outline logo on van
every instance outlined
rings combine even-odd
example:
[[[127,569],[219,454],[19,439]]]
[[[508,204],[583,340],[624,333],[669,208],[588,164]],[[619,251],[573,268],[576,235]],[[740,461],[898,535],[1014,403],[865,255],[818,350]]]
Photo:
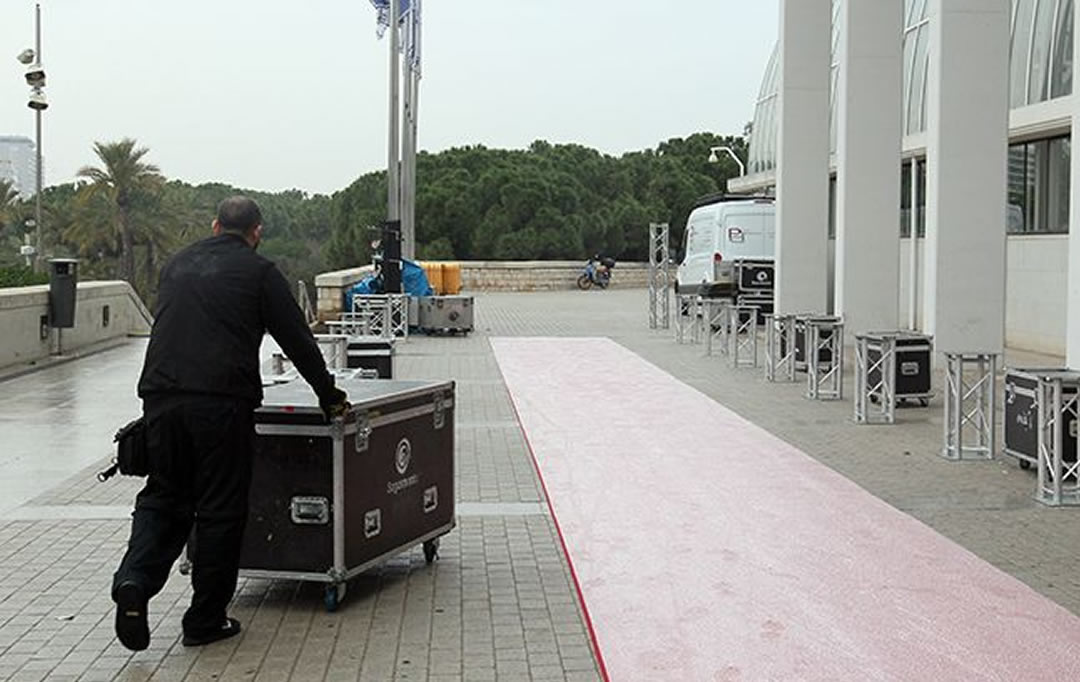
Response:
[[[737,227],[728,227],[728,241],[732,243],[744,243],[744,232],[741,228]]]

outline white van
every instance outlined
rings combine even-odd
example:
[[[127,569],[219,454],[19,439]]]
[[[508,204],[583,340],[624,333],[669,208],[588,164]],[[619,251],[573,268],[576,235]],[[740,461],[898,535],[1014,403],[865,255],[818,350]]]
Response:
[[[773,260],[775,256],[775,199],[765,197],[734,200],[727,196],[700,200],[689,215],[683,238],[683,259],[677,270],[676,289],[678,293],[706,296],[722,296],[730,294],[735,286],[734,260],[755,259]]]

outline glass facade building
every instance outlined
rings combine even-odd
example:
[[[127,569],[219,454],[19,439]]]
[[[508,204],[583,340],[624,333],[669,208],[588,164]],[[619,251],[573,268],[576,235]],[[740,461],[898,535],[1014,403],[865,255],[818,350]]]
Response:
[[[1073,26],[1074,0],[1013,0],[1010,45],[1010,102],[1013,109],[1028,107],[1071,94],[1073,78]],[[1069,197],[1070,141],[1068,137],[1058,135],[1046,139],[1018,141],[1009,148],[1009,231],[1013,233],[1060,233],[1068,231]],[[930,30],[928,14],[929,0],[905,0],[903,42],[903,130],[907,136],[917,136],[926,130]],[[777,102],[780,76],[778,56],[775,49],[765,72],[755,109],[748,163],[748,174],[761,176],[760,186],[772,186],[777,154]],[[925,227],[925,160],[908,160],[903,168],[901,231],[904,236],[910,235],[911,200],[917,196],[916,223],[920,235]],[[833,56],[831,66],[831,150],[836,150],[835,98],[838,85],[838,57],[841,3],[849,0],[833,0]]]

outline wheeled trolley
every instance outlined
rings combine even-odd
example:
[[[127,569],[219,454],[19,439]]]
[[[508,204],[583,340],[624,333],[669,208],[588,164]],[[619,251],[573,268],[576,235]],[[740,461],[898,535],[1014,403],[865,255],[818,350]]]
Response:
[[[323,583],[326,610],[335,611],[344,597],[347,580],[416,545],[422,545],[428,564],[437,557],[439,538],[454,528],[454,382],[339,381],[352,406],[348,414],[327,423],[310,388],[300,380],[266,388],[263,406],[255,412],[256,436],[248,519],[241,549],[240,576],[273,579],[291,579]]]

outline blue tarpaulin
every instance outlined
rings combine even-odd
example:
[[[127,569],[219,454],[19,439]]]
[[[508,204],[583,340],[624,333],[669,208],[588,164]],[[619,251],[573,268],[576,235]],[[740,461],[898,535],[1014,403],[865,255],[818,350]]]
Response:
[[[430,285],[423,269],[416,262],[402,260],[402,293],[415,297],[431,296],[435,293]],[[355,284],[345,292],[345,310],[352,310],[352,301],[354,295],[371,295],[384,293],[382,289],[382,281],[373,275],[369,275]]]

